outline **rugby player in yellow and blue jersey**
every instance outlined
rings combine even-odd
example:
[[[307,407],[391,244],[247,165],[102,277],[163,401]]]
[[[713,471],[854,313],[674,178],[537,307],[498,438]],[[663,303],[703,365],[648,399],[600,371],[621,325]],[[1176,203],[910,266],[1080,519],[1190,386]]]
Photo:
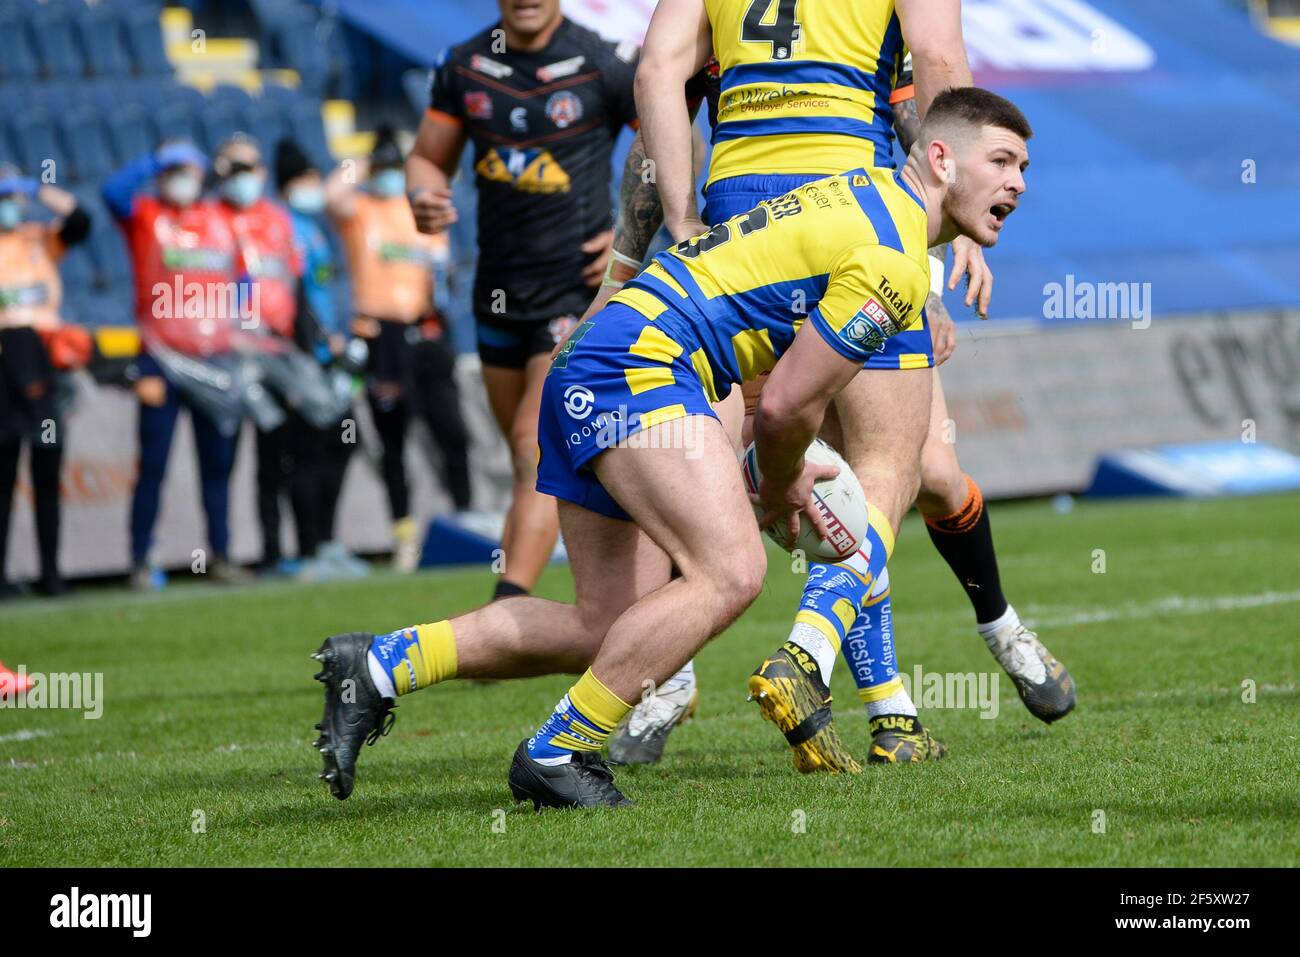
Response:
[[[680,143],[687,125],[679,81],[713,53],[718,76],[713,141],[704,219],[711,223],[824,174],[860,163],[893,167],[891,122],[907,152],[919,126],[918,117],[940,87],[969,85],[957,0],[905,0],[847,5],[819,0],[663,0],[650,27],[636,84],[647,156],[654,161],[666,224],[676,236],[703,229],[694,212],[694,188]],[[931,344],[932,333],[942,362],[956,341],[938,292],[943,287],[941,250],[921,323],[888,341],[859,378],[836,402],[827,435],[857,471],[878,522],[877,561],[884,562],[902,517],[914,500],[925,516],[933,539],[972,601],[981,635],[1007,670],[1032,713],[1049,722],[1074,706],[1070,676],[1020,621],[1002,595],[990,527],[977,484],[961,471],[951,441],[942,441],[947,412]],[[942,757],[945,749],[922,726],[896,668],[888,574],[877,567],[866,607],[853,620],[840,611],[851,576],[830,565],[813,562],[789,643],[763,664],[749,690],[786,735],[800,770],[859,770],[830,721],[829,679],[838,650],[848,661],[871,719],[871,761],[892,762]],[[615,762],[646,763],[656,761],[683,702],[697,697],[690,665],[660,694],[642,704],[609,744]],[[964,271],[970,274],[966,301],[986,313],[992,280],[976,243],[959,239],[950,289]],[[812,714],[789,699],[798,683],[810,683],[820,705]],[[729,424],[740,416],[739,389],[719,410]],[[762,382],[746,385],[743,396],[750,411]],[[892,409],[882,422],[867,419],[873,410]]]
[[[804,464],[804,452],[821,427],[829,404],[892,334],[916,322],[929,290],[927,247],[965,234],[991,246],[1003,222],[989,210],[1014,205],[1023,189],[1030,125],[1012,103],[988,91],[969,88],[945,92],[937,100],[903,171],[862,168],[816,181],[747,211],[664,253],[572,336],[556,356],[543,390],[539,429],[538,487],[556,497],[576,587],[573,605],[525,596],[506,598],[462,615],[377,636],[362,632],[332,636],[316,652],[326,690],[319,748],[332,794],[345,799],[353,789],[358,749],[387,731],[396,697],[453,678],[507,678],[562,672],[582,674],[536,731],[517,746],[508,778],[513,796],[541,808],[628,804],[599,753],[612,731],[631,710],[646,681],[661,684],[744,612],[761,591],[767,558],[728,436],[710,403],[731,386],[770,372],[754,421],[762,524],[797,530],[801,512],[825,532],[810,499],[812,484],[835,470]]]

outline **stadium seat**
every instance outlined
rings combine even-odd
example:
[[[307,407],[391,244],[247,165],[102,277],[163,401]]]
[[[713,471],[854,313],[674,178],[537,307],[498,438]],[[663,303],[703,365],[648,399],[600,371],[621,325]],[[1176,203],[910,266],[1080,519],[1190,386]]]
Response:
[[[211,104],[218,105],[231,109],[239,116],[245,116],[252,104],[252,99],[248,92],[240,87],[228,84],[216,84],[208,94],[208,99]]]
[[[195,116],[187,108],[177,105],[168,105],[150,113],[149,118],[153,126],[155,143],[170,139],[186,139],[199,143],[202,139]]]
[[[62,180],[64,174],[61,152],[58,148],[53,124],[44,112],[35,111],[19,115],[11,121],[10,132],[15,150],[18,164],[27,176],[39,177],[49,161],[56,163],[53,169],[56,182]]]
[[[303,90],[319,95],[323,92],[329,69],[325,53],[317,39],[316,17],[312,12],[303,10],[286,16],[279,20],[272,35],[271,47],[274,65],[293,69],[299,74]]]
[[[26,104],[50,115],[56,117],[80,100],[77,90],[70,82],[63,79],[55,79],[50,81],[31,83],[26,90]]]
[[[89,72],[93,75],[101,77],[125,77],[131,73],[130,59],[126,46],[122,20],[111,4],[100,3],[94,6],[86,6],[75,18],[76,27]]]
[[[154,132],[151,128],[143,111],[134,104],[128,103],[109,115],[107,122],[107,131],[116,166],[123,166],[157,146]]]
[[[106,215],[97,220],[88,243],[95,269],[94,288],[98,291],[119,289],[131,281],[131,267],[121,230]]]
[[[289,128],[281,109],[275,102],[260,97],[253,100],[246,114],[247,131],[257,139],[269,164],[279,140],[288,134]]]
[[[115,168],[114,154],[99,115],[88,107],[77,107],[60,115],[58,126],[63,149],[61,154],[69,161],[72,182],[97,182],[108,176]]]
[[[38,74],[38,63],[27,32],[23,27],[22,21],[11,11],[0,12],[0,82],[30,82]]]
[[[326,138],[320,112],[320,102],[313,99],[303,99],[291,107],[288,114],[289,122],[289,131],[309,158],[319,169],[326,170],[333,168],[335,163]]]
[[[72,19],[62,8],[53,4],[42,4],[26,19],[30,37],[39,62],[42,75],[52,79],[69,79],[84,76],[85,65],[76,35],[76,29]]]
[[[129,52],[137,74],[145,76],[171,76],[172,68],[164,50],[158,8],[152,4],[132,5],[124,17],[125,35]]]
[[[200,145],[207,150],[209,154],[214,154],[223,142],[237,131],[245,131],[246,125],[235,111],[226,106],[214,105],[203,112],[199,119],[202,134]]]
[[[94,264],[90,251],[84,243],[69,250],[59,264],[59,271],[64,289],[65,300],[86,294],[94,280],[95,270]]]

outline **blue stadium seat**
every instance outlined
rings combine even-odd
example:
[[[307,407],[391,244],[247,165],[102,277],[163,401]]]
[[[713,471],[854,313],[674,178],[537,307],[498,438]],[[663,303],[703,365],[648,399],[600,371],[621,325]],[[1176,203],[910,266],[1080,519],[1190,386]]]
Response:
[[[13,117],[10,126],[10,131],[17,157],[18,164],[27,176],[39,177],[50,160],[54,161],[53,170],[56,182],[63,182],[70,171],[65,172],[63,158],[57,145],[54,126],[47,115],[39,110]]]
[[[237,131],[243,131],[246,124],[234,110],[224,106],[211,106],[198,118],[202,134],[200,145],[213,155],[223,142]]]
[[[85,66],[72,18],[60,7],[54,4],[41,4],[27,20],[29,32],[43,75],[49,78],[69,79],[84,76]]]
[[[316,15],[309,10],[300,10],[279,20],[273,30],[271,49],[274,63],[278,66],[292,68],[298,72],[303,90],[319,95],[323,92],[329,71],[329,65],[325,52],[316,37]]]
[[[74,17],[79,38],[89,72],[98,77],[125,77],[131,73],[130,57],[126,45],[123,22],[116,9],[101,2],[93,7],[87,5]]]
[[[83,243],[70,249],[59,263],[59,271],[65,294],[65,300],[77,295],[86,293],[94,282],[95,270],[93,259],[87,245]]]
[[[240,87],[227,84],[218,84],[212,88],[208,95],[209,103],[231,109],[239,116],[244,116],[251,106],[253,101],[248,92]]]
[[[321,170],[332,169],[335,163],[328,145],[320,112],[320,101],[313,99],[303,99],[290,108],[288,115],[289,121],[289,131],[312,162]]]
[[[154,132],[141,108],[131,102],[110,113],[107,122],[107,131],[116,166],[123,166],[156,147],[157,143]]]
[[[75,182],[97,182],[108,176],[116,166],[114,154],[99,115],[88,107],[78,107],[63,113],[58,123],[63,152],[71,168],[71,179]]]
[[[151,112],[149,116],[153,127],[155,143],[170,139],[187,139],[197,143],[201,141],[200,131],[194,114],[184,107],[177,105],[168,105]]]
[[[97,221],[88,242],[94,266],[94,287],[98,290],[120,289],[131,281],[131,267],[125,244],[125,239],[120,228],[106,216]]]
[[[28,34],[18,16],[12,11],[4,11],[0,16],[0,82],[29,82],[38,74],[38,61],[32,48]]]
[[[289,128],[283,113],[278,104],[260,97],[253,100],[246,114],[247,124],[247,131],[257,139],[268,162],[272,161],[275,149],[280,139],[289,134]]]
[[[170,75],[173,71],[164,49],[158,8],[151,4],[135,5],[124,14],[124,27],[128,50],[137,75],[156,76]]]

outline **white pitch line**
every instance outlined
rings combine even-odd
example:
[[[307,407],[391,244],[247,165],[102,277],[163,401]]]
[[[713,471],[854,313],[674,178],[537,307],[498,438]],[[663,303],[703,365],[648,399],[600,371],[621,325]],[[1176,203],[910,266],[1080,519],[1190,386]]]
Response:
[[[1170,596],[1146,603],[1129,603],[1115,608],[1069,611],[1059,610],[1056,618],[1046,609],[1040,614],[1026,613],[1025,617],[1035,626],[1060,627],[1123,620],[1139,620],[1165,615],[1192,615],[1300,603],[1300,591],[1282,592],[1269,591],[1264,593],[1209,596]]]
[[[24,729],[10,734],[0,735],[0,743],[29,740],[46,737],[53,736],[54,732],[43,730]]]

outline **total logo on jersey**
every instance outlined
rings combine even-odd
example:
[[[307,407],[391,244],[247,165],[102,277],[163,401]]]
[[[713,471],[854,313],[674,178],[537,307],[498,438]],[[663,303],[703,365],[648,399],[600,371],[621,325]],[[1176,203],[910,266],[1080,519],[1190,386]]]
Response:
[[[891,287],[888,277],[882,276],[878,288],[887,303],[893,307],[893,312],[898,317],[900,329],[907,325],[908,316],[913,307],[913,303],[909,301],[900,293]]]
[[[532,193],[569,192],[571,184],[569,175],[546,149],[524,149],[509,147],[492,147],[482,157],[475,166],[476,173],[485,180],[509,184],[520,191]]]

